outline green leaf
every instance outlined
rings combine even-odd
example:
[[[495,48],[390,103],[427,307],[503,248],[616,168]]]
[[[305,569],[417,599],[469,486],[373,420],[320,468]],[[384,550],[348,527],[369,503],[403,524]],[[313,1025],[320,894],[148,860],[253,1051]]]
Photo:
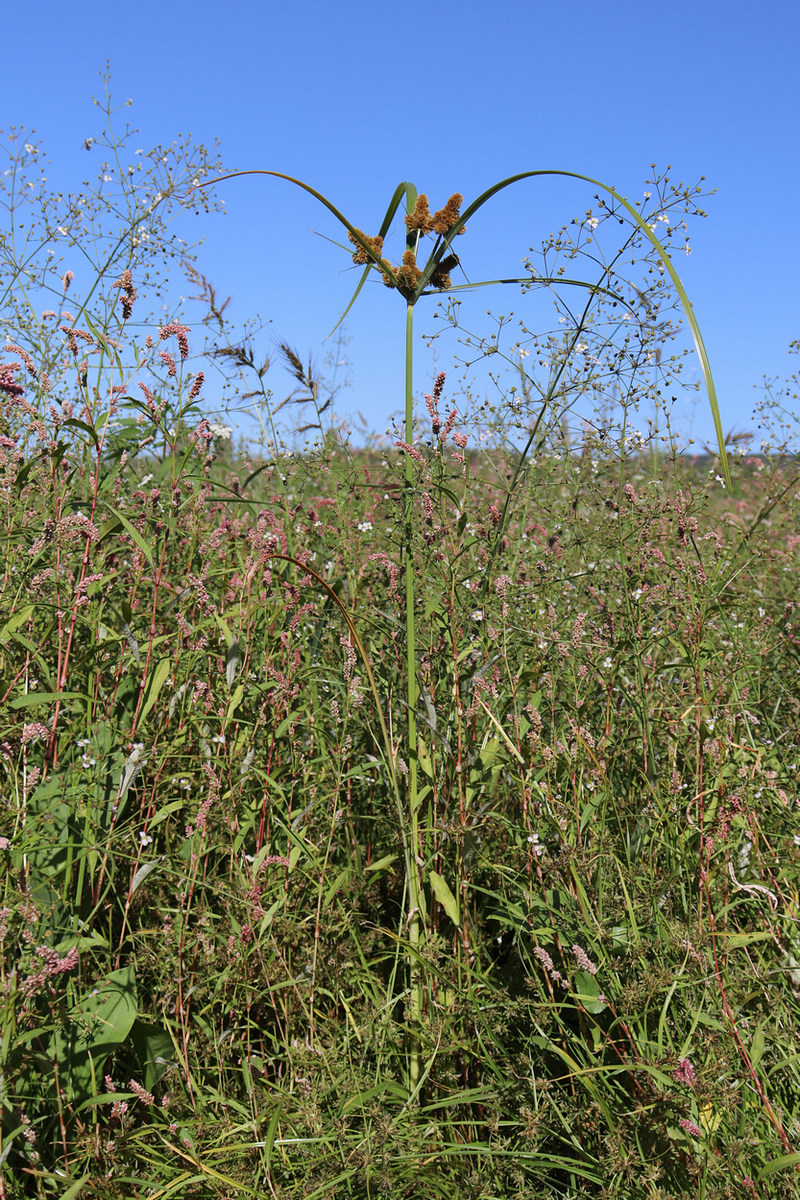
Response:
[[[725,438],[720,416],[715,386],[706,349],[698,323],[685,290],[668,254],[655,234],[633,205],[611,187],[589,176],[570,171],[542,169],[520,173],[502,180],[483,193],[466,208],[444,240],[448,246],[470,218],[497,193],[514,183],[536,177],[561,177],[578,179],[604,191],[626,210],[656,250],[673,283],[691,331],[703,375],[717,437],[721,464],[728,489],[732,487],[725,445]],[[430,263],[418,284],[415,297],[422,292],[435,265]]]
[[[237,639],[234,636],[228,649],[226,660],[226,680],[229,692],[232,687],[241,661],[241,653]]]
[[[418,736],[417,747],[417,755],[419,764],[424,773],[431,779],[434,777],[433,762],[430,753],[421,736]]]
[[[48,704],[74,699],[80,699],[92,702],[92,698],[86,694],[77,692],[42,692],[40,693],[30,693],[24,696],[18,697],[12,701],[10,707],[14,710],[29,707],[33,707],[40,704]]]
[[[367,872],[376,872],[384,869],[393,863],[397,858],[397,854],[387,854],[375,862],[370,864],[365,868]]]
[[[595,976],[587,971],[578,971],[575,976],[574,985],[574,996],[583,1006],[588,1013],[595,1015],[603,1011],[607,1008],[606,1002],[600,999],[601,992]]]
[[[169,673],[171,665],[171,658],[162,658],[158,663],[150,678],[147,686],[146,695],[139,717],[139,723],[142,724],[156,702],[159,693]]]
[[[150,1093],[175,1059],[173,1040],[168,1032],[162,1025],[147,1023],[137,1018],[131,1028],[131,1041],[137,1058],[145,1089]]]
[[[460,920],[457,901],[450,888],[442,875],[433,870],[429,870],[428,879],[432,890],[437,900],[453,923],[460,928]]]
[[[83,1189],[84,1184],[90,1180],[91,1176],[87,1174],[77,1180],[61,1195],[60,1200],[75,1200],[79,1195]]]
[[[9,638],[20,625],[24,624],[35,610],[35,606],[32,603],[24,606],[11,616],[0,630],[0,644],[5,644]]]
[[[166,861],[166,856],[162,855],[155,859],[141,865],[135,873],[130,886],[130,896],[133,896],[138,889],[149,876],[149,875]]]
[[[134,968],[130,966],[110,973],[82,997],[69,1012],[64,1026],[57,1029],[51,1041],[50,1057],[58,1062],[60,1083],[70,1101],[81,1100],[98,1093],[101,1086],[105,1061],[128,1038],[137,1015],[137,1005]]]
[[[229,722],[233,714],[239,706],[244,695],[244,685],[238,684],[232,694],[226,710],[225,723]]]
[[[789,1154],[783,1155],[768,1162],[760,1172],[758,1176],[759,1182],[771,1175],[790,1166],[794,1166],[800,1163],[800,1152],[795,1152]]]
[[[88,434],[95,447],[98,445],[98,439],[96,431],[92,426],[85,422],[76,418],[69,418],[63,422],[61,428],[65,428],[70,427],[79,429]]]
[[[155,568],[151,549],[138,531],[122,513],[110,505],[105,505],[113,514],[113,518],[103,524],[99,531],[99,539],[101,543],[106,535],[122,525],[134,543],[138,547],[152,567]]]

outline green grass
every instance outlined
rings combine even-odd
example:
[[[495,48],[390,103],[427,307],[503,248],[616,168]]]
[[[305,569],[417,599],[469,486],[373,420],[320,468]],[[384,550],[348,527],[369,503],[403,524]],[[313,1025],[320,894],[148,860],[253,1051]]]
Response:
[[[689,464],[550,456],[529,465],[490,576],[485,570],[508,470],[440,453],[414,465],[434,512],[417,511],[420,797],[414,846],[425,886],[424,937],[409,966],[404,839],[390,774],[404,775],[403,598],[397,559],[404,467],[397,451],[366,455],[331,449],[324,467],[297,459],[257,475],[166,461],[142,490],[131,467],[105,477],[91,527],[75,520],[74,486],[43,457],[26,476],[24,504],[7,509],[1,668],[4,698],[4,1145],[8,1195],[86,1195],[285,1196],[746,1195],[743,1179],[765,1177],[764,1194],[792,1194],[797,1112],[797,725],[793,510],[788,502],[757,523],[767,499],[796,478],[794,467],[735,460],[737,505]],[[410,988],[420,988],[418,1079],[409,1074]]]

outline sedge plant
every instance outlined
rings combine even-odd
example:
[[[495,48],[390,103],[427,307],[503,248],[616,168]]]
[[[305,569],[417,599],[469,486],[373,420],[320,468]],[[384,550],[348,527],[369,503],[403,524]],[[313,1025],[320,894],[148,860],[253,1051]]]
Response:
[[[540,428],[561,385],[561,378],[582,333],[594,301],[605,296],[630,307],[628,299],[615,290],[615,275],[610,265],[604,265],[593,281],[535,276],[453,284],[452,273],[460,264],[456,239],[463,235],[471,218],[506,188],[532,179],[569,178],[589,184],[608,197],[652,246],[678,297],[695,346],[718,440],[720,461],[725,480],[730,483],[723,430],[713,377],[698,321],[676,269],[650,222],[617,190],[584,174],[555,170],[526,171],[498,181],[464,208],[463,196],[455,192],[441,209],[431,212],[428,197],[407,180],[397,186],[376,234],[370,235],[350,221],[326,196],[305,182],[274,170],[239,171],[212,181],[218,183],[245,175],[261,175],[282,179],[310,194],[340,223],[352,247],[352,261],[365,269],[338,326],[349,312],[373,271],[386,287],[397,292],[405,306],[404,440],[397,445],[405,454],[403,565],[405,605],[405,693],[406,727],[404,770],[406,778],[404,796],[400,796],[398,762],[401,749],[387,737],[384,716],[380,715],[384,753],[401,822],[405,865],[410,996],[408,1011],[409,1040],[408,1083],[411,1096],[417,1099],[424,1077],[418,1029],[423,1018],[423,983],[420,966],[433,901],[441,904],[452,918],[458,919],[458,902],[446,880],[427,867],[420,838],[421,793],[418,730],[420,695],[417,678],[418,654],[415,612],[419,597],[413,550],[414,466],[414,310],[421,299],[514,283],[528,289],[561,285],[573,286],[587,293],[583,315],[540,403],[538,416],[531,422],[528,436],[517,462],[494,539],[494,552],[500,546],[515,492],[530,453],[541,441]],[[398,264],[383,256],[384,243],[399,212],[404,211],[405,249]]]

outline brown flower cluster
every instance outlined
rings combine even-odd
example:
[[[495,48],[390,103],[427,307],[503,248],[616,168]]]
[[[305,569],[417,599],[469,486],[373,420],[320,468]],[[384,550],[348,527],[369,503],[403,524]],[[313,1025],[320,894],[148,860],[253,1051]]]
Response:
[[[352,256],[354,264],[361,265],[368,265],[374,261],[352,232],[348,232],[348,240],[357,248]],[[357,230],[358,235],[364,240],[377,258],[381,258],[381,253],[383,246],[383,238],[379,235],[372,237],[368,236],[360,230]]]
[[[411,250],[407,248],[402,257],[402,266],[396,269],[396,275],[399,282],[399,286],[415,289],[422,275],[422,271],[418,268],[415,253]]]
[[[452,195],[444,207],[431,215],[426,194],[419,194],[413,212],[405,217],[405,224],[409,230],[419,230],[422,234],[433,233],[444,235],[448,234],[459,219],[461,205],[463,201],[463,196],[458,193]],[[465,233],[466,225],[457,232]]]
[[[447,289],[452,286],[452,282],[450,272],[459,262],[459,257],[453,254],[447,256],[441,260],[432,274],[430,282],[433,287],[439,289]]]
[[[354,264],[379,267],[385,286],[413,290],[418,286],[422,275],[413,250],[407,248],[399,266],[394,266],[386,259],[381,257],[383,238],[379,235],[371,238],[360,230],[348,233],[348,239],[356,248],[352,256]],[[444,207],[431,215],[427,196],[421,193],[417,198],[413,212],[405,216],[405,224],[409,230],[427,234],[448,235],[458,221],[463,197],[457,193],[451,196]],[[452,286],[450,272],[459,262],[457,255],[449,254],[440,261],[431,274],[431,287],[442,290]],[[465,226],[457,231],[463,234]]]

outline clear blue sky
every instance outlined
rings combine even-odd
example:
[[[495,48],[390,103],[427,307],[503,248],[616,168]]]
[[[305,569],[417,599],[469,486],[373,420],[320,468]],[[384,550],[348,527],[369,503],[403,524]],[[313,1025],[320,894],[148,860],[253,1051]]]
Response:
[[[797,126],[800,115],[800,11],[795,0],[680,0],[653,8],[617,0],[605,4],[466,0],[449,5],[229,1],[116,4],[32,0],[5,13],[1,124],[32,127],[53,161],[52,178],[67,187],[87,169],[83,140],[97,132],[98,115],[89,98],[101,92],[99,74],[110,59],[114,100],[134,100],[127,114],[146,148],[188,132],[207,144],[218,137],[230,168],[270,168],[298,176],[325,193],[356,225],[374,232],[397,183],[408,178],[439,207],[454,190],[470,200],[499,179],[528,169],[557,168],[594,175],[632,199],[640,196],[652,162],[689,184],[704,176],[717,193],[706,202],[708,220],[692,223],[692,257],[676,259],[706,339],[725,427],[751,428],[755,389],[764,375],[785,377],[800,364],[787,348],[800,334],[800,254],[794,229],[800,186]],[[321,359],[324,339],[349,298],[355,276],[341,252],[311,232],[340,237],[336,223],[308,197],[279,180],[249,177],[225,185],[226,216],[194,217],[190,233],[206,237],[199,264],[223,295],[232,295],[231,315],[241,322],[259,312],[274,335]],[[559,181],[530,181],[511,189],[475,223],[458,247],[474,276],[519,274],[520,259],[554,229],[591,205],[591,191]],[[403,305],[399,297],[376,283],[362,297],[347,322],[353,386],[338,402],[342,412],[359,409],[379,432],[402,403]],[[682,428],[700,440],[713,436],[706,401],[679,412]],[[521,310],[518,291],[484,292],[474,312]],[[419,352],[417,389],[429,390],[433,360]],[[417,305],[416,330],[431,329],[432,302]],[[290,380],[277,369],[269,378],[278,397],[289,390]],[[448,368],[448,349],[440,345],[437,366]]]

